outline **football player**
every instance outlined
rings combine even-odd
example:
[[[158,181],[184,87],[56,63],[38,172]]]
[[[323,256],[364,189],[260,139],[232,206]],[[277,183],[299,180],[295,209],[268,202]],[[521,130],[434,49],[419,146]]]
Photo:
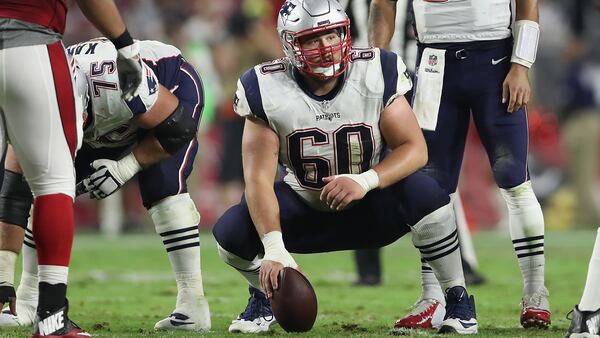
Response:
[[[246,118],[242,146],[246,190],[242,201],[228,210],[218,221],[213,230],[221,257],[244,276],[250,285],[250,297],[246,308],[229,326],[229,332],[266,332],[275,322],[268,299],[277,287],[277,276],[284,267],[299,268],[290,253],[313,253],[385,246],[411,231],[413,243],[430,263],[446,291],[448,308],[440,332],[477,333],[477,324],[473,297],[467,294],[463,277],[453,212],[449,197],[432,178],[419,170],[427,161],[425,141],[410,106],[402,95],[412,87],[404,63],[396,54],[377,49],[352,49],[348,18],[337,0],[287,0],[278,14],[278,30],[286,58],[254,66],[240,77],[235,100],[235,112]],[[278,162],[284,166],[287,173],[282,182],[274,183]],[[391,149],[384,157],[385,148]]]
[[[539,32],[537,0],[516,0],[516,22],[511,30],[511,0],[468,1],[448,0],[413,0],[412,7],[419,46],[413,108],[426,139],[429,157],[425,170],[434,177],[449,194],[456,191],[469,122],[471,115],[486,149],[495,179],[506,202],[509,212],[510,233],[524,282],[520,320],[523,327],[548,327],[550,320],[548,292],[544,284],[544,221],[541,208],[533,191],[527,168],[528,133],[526,108],[530,95],[528,71],[535,61]],[[422,266],[423,292],[421,299],[410,313],[395,324],[397,329],[429,328],[439,326],[444,309],[443,287],[439,287],[426,261]],[[374,38],[376,43],[385,45],[394,31],[394,11],[396,0],[373,0],[369,36]]]
[[[5,155],[5,141],[9,139],[28,179],[35,198],[33,202],[36,206],[33,229],[39,245],[39,288],[40,292],[38,314],[32,337],[52,336],[61,337],[86,333],[69,320],[66,298],[68,274],[74,225],[73,200],[75,189],[73,159],[80,142],[80,130],[76,123],[76,105],[72,80],[71,65],[67,59],[62,40],[66,24],[67,0],[2,0],[0,4],[0,67],[2,71],[0,83],[0,154]],[[130,99],[138,89],[142,76],[139,58],[139,47],[130,36],[113,1],[102,1],[78,0],[77,3],[90,22],[112,41],[118,52],[118,72],[124,99]],[[0,261],[14,263],[17,255],[6,253],[0,255]],[[0,288],[8,287],[0,283]]]
[[[93,198],[101,199],[112,194],[137,174],[144,206],[148,209],[157,233],[161,236],[173,270],[178,290],[176,307],[172,314],[154,325],[157,330],[209,330],[211,325],[208,305],[204,295],[200,267],[199,231],[198,226],[200,216],[187,191],[186,179],[190,175],[197,150],[196,132],[204,104],[203,90],[200,77],[175,47],[154,41],[139,41],[145,76],[139,94],[130,101],[123,101],[117,81],[116,66],[117,51],[107,39],[94,39],[68,48],[68,53],[75,59],[78,70],[76,77],[77,88],[86,111],[83,145],[75,160],[78,193],[89,192]],[[31,325],[37,297],[37,266],[35,262],[36,245],[27,226],[31,197],[27,183],[22,177],[20,168],[9,151],[7,158],[4,184],[0,193],[0,237],[4,239],[11,233],[10,242],[2,241],[0,249],[17,253],[24,236],[24,268],[17,294],[16,307],[13,301],[0,318],[3,325]],[[0,267],[4,285],[12,287],[14,265],[3,263]]]

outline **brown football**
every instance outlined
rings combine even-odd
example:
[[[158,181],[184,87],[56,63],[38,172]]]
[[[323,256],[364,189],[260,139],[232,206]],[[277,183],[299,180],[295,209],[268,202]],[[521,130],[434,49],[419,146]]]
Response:
[[[274,316],[281,327],[288,332],[304,332],[308,331],[312,328],[317,316],[317,300],[316,295],[310,283],[304,275],[293,268],[287,267],[281,271],[279,278],[279,288],[273,292],[271,299],[271,303]]]

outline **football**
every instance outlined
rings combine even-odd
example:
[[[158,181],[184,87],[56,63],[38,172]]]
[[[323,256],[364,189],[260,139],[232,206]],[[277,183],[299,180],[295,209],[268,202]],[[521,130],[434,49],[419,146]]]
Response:
[[[289,267],[285,267],[281,272],[279,276],[279,288],[273,292],[271,299],[271,303],[274,316],[281,327],[287,332],[304,332],[308,331],[312,328],[317,316],[317,300],[316,295],[308,279],[301,272]]]

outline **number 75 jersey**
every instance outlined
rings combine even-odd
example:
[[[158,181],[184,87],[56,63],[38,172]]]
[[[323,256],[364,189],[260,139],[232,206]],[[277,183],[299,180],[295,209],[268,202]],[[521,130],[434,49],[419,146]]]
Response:
[[[252,116],[264,121],[277,133],[279,140],[279,161],[288,171],[283,180],[298,193],[307,203],[318,209],[327,209],[326,205],[320,202],[319,194],[324,185],[323,177],[340,174],[359,174],[366,171],[379,162],[385,143],[379,129],[380,114],[394,99],[410,90],[412,83],[406,72],[406,66],[396,54],[375,48],[373,49],[353,49],[350,64],[335,88],[325,96],[316,96],[308,90],[300,73],[285,58],[258,65],[249,70],[239,79],[234,105],[235,110],[241,117]]]

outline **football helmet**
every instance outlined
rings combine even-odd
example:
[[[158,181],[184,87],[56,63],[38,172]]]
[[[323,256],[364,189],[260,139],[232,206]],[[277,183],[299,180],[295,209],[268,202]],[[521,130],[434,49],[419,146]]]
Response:
[[[323,78],[330,78],[339,76],[345,71],[349,64],[351,52],[350,21],[341,4],[336,0],[287,0],[279,10],[277,30],[286,56],[299,71]],[[300,42],[301,38],[329,31],[337,30],[340,36],[340,43],[308,49],[303,49]],[[328,53],[334,57],[327,60]],[[338,53],[342,54],[340,58],[334,56]]]

